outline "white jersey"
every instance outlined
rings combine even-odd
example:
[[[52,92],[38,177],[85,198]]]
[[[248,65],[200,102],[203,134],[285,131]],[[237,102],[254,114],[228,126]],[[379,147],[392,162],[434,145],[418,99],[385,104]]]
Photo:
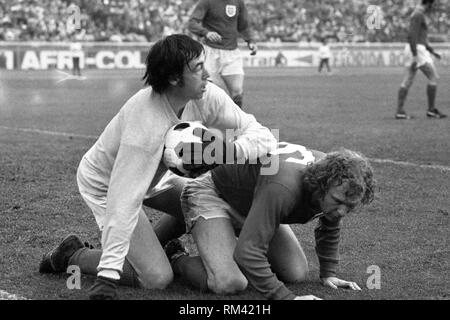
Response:
[[[319,48],[319,58],[322,59],[331,59],[332,55],[331,51],[329,47],[330,46],[325,45],[321,45]]]
[[[76,57],[80,58],[81,57],[83,53],[82,48],[82,44],[78,42],[74,42],[70,44],[70,49],[72,56],[72,57]]]
[[[276,148],[276,140],[269,130],[257,122],[253,115],[243,112],[224,91],[212,83],[208,83],[203,99],[188,101],[180,120],[176,115],[164,94],[160,95],[149,88],[142,89],[129,99],[114,118],[110,121],[97,141],[84,156],[78,169],[79,181],[83,181],[80,191],[86,196],[102,204],[106,209],[94,214],[99,227],[103,230],[102,239],[103,252],[98,270],[104,269],[121,271],[129,246],[132,233],[137,223],[143,200],[151,194],[153,188],[167,171],[161,160],[166,132],[172,126],[181,121],[201,121],[206,127],[218,129],[224,134],[226,129],[241,129],[242,134],[238,136],[235,142],[238,158],[254,159]]]

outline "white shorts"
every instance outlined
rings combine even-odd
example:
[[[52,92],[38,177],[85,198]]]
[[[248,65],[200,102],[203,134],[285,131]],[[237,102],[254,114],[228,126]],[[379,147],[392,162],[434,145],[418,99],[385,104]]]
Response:
[[[417,48],[417,67],[420,67],[428,63],[430,64],[434,64],[431,54],[426,48],[424,45],[418,43]],[[405,65],[406,67],[410,67],[413,61],[413,56],[409,44],[407,44],[404,49]]]
[[[241,51],[237,48],[233,50],[226,50],[214,48],[204,45],[205,53],[205,67],[207,71],[211,74],[219,74],[223,76],[232,75],[244,75],[243,62]]]
[[[240,214],[227,203],[220,195],[214,183],[210,172],[207,173],[197,178],[187,182],[184,187],[181,197],[181,205],[185,219],[187,232],[190,233],[196,222],[200,217],[206,220],[216,218],[222,218],[229,219],[236,231],[242,229],[245,219],[245,217]]]

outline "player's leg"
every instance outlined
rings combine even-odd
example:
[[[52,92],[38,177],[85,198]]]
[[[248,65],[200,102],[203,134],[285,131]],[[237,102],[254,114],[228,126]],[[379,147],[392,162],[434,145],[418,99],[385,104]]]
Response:
[[[146,288],[163,288],[172,281],[173,276],[169,262],[160,244],[144,211],[140,210],[137,224],[130,240],[129,250],[125,260],[119,284],[131,286],[140,286]],[[97,270],[102,254],[102,250],[86,248],[81,248],[69,258],[69,265],[77,265],[83,274],[97,275]],[[105,208],[99,204],[90,197],[83,193],[83,198],[93,212],[99,224],[100,229],[103,229],[102,222],[105,219],[100,218],[99,212],[105,212]]]
[[[331,73],[330,60],[328,57],[326,60],[325,58],[325,64],[327,68],[328,73]]]
[[[226,85],[230,96],[237,105],[242,108],[243,106],[244,82],[244,78],[243,61],[241,53],[239,49],[233,50],[221,50],[221,72],[222,78]]]
[[[145,288],[163,288],[172,280],[173,276],[169,262],[143,209],[141,209],[139,213],[138,221],[131,237],[129,249],[123,268],[121,278],[121,283],[129,285],[136,285],[136,283]],[[92,211],[100,230],[102,230],[106,220],[106,192],[99,186],[96,187],[90,178],[95,178],[95,172],[91,172],[86,162],[82,161],[77,172],[77,181],[80,193],[85,201]],[[82,273],[96,275],[97,270],[102,254],[101,250],[83,248],[74,253],[69,263],[79,266]]]
[[[140,210],[138,221],[131,238],[127,259],[137,275],[140,286],[147,289],[163,289],[173,280],[173,273],[168,259],[148,219],[143,210]]]
[[[236,239],[233,227],[230,220],[226,218],[217,218],[209,219],[199,218],[192,230],[192,234],[196,244],[207,275],[207,283],[210,290],[218,294],[233,294],[244,290],[247,286],[247,280],[240,270],[233,258],[234,250],[236,246]]]
[[[163,178],[165,184],[170,185],[170,188],[148,199],[144,200],[144,205],[163,212],[164,213],[155,224],[154,227],[155,232],[163,248],[167,242],[171,240],[179,237],[185,233],[185,226],[183,214],[181,208],[180,197],[184,185],[188,179],[170,173],[168,176]]]
[[[306,279],[308,271],[308,262],[303,250],[292,229],[287,225],[281,225],[270,244],[268,252],[268,259],[274,272],[281,281],[293,283],[302,281]]]
[[[447,116],[443,114],[435,107],[435,100],[437,92],[437,84],[439,77],[436,69],[433,63],[428,62],[421,66],[420,69],[428,79],[427,91],[428,105],[427,116],[431,118],[444,118]]]
[[[243,105],[243,93],[244,75],[242,74],[237,74],[233,75],[223,75],[222,77],[226,85],[229,92],[229,94],[237,106],[238,105],[241,109]]]
[[[320,59],[319,65],[318,72],[321,73],[324,63],[324,59]]]
[[[220,55],[220,49],[212,48],[204,44],[205,54],[205,69],[209,72],[209,76],[208,80],[212,82],[224,90],[229,94],[227,86],[222,78],[221,74]]]
[[[406,113],[404,109],[404,105],[408,94],[408,92],[413,83],[415,77],[417,73],[417,69],[414,69],[409,66],[408,65],[405,69],[405,75],[398,92],[398,102],[397,106],[396,119],[409,119],[409,117]]]
[[[188,257],[183,257],[173,262],[172,265],[175,273],[180,275],[199,288],[205,285],[205,279],[208,288],[217,294],[229,294],[244,290],[248,284],[246,279],[233,259],[233,254],[236,244],[236,239],[234,229],[228,211],[233,209],[218,195],[210,174],[206,175],[188,182],[183,191],[181,199],[187,227],[191,231],[199,252],[201,259]],[[195,265],[199,265],[201,260],[203,267],[197,268],[196,272],[188,272],[195,269]],[[203,271],[203,276],[198,270]]]

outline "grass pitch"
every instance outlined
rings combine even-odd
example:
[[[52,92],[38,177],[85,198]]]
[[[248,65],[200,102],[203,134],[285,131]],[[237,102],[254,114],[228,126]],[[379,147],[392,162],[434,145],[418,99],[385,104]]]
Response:
[[[416,118],[409,121],[394,120],[397,90],[402,77],[402,69],[341,69],[331,76],[319,75],[312,69],[247,69],[245,86],[245,110],[255,115],[258,120],[270,128],[280,129],[280,139],[324,151],[344,147],[360,151],[372,159],[379,186],[377,197],[372,205],[344,219],[339,277],[356,282],[363,288],[361,293],[323,288],[318,281],[318,263],[314,250],[313,230],[315,223],[293,227],[308,257],[311,271],[307,283],[288,285],[297,294],[312,294],[327,299],[449,299],[450,283],[449,271],[450,153],[450,120],[426,120],[426,82],[420,75],[410,91],[406,108]],[[85,81],[71,80],[59,82],[60,76],[56,71],[34,72],[0,72],[0,243],[0,298],[55,299],[86,299],[86,289],[94,282],[92,277],[82,276],[82,290],[69,290],[66,285],[67,275],[40,275],[37,271],[41,255],[59,242],[69,233],[75,233],[98,246],[99,238],[94,218],[78,193],[75,176],[78,163],[109,121],[129,97],[142,87],[142,71],[101,71],[87,70]],[[140,290],[121,287],[119,293],[122,299],[262,299],[260,295],[250,288],[238,296],[224,297],[196,292],[178,279],[165,290]],[[436,107],[450,115],[449,71],[442,68]],[[371,275],[367,270],[374,264],[381,270],[380,289],[368,289],[367,284]],[[159,214],[155,213],[150,218],[155,221]]]

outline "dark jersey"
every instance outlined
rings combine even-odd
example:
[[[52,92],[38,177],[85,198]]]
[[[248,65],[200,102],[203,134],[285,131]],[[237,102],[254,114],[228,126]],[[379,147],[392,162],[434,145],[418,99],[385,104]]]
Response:
[[[276,276],[272,271],[267,259],[268,247],[280,224],[306,223],[320,216],[321,212],[318,203],[314,203],[311,192],[305,188],[303,181],[304,172],[308,162],[315,161],[324,157],[324,153],[307,149],[301,146],[289,144],[280,144],[279,148],[273,152],[279,164],[277,174],[263,175],[263,169],[269,165],[256,164],[226,165],[218,167],[212,171],[212,177],[220,195],[236,210],[246,218],[244,225],[240,233],[238,242],[235,252],[235,259],[252,285],[268,299],[291,299],[295,296]],[[315,230],[316,248],[320,264],[320,273],[321,277],[335,276],[338,262],[339,222],[330,222],[323,218],[319,218],[319,223]]]
[[[206,45],[211,47],[220,49],[233,50],[237,48],[237,40],[240,33],[245,41],[251,41],[251,36],[249,28],[247,10],[243,0],[200,0],[195,7],[188,23],[188,29],[193,33],[203,38],[209,31],[215,31],[222,37],[222,41],[217,43],[205,40]]]
[[[417,9],[411,14],[410,27],[408,37],[408,42],[410,43],[412,52],[415,57],[417,54],[416,44],[421,44],[428,47],[428,39],[427,41],[428,34],[428,30],[425,13],[424,14],[423,9]]]

